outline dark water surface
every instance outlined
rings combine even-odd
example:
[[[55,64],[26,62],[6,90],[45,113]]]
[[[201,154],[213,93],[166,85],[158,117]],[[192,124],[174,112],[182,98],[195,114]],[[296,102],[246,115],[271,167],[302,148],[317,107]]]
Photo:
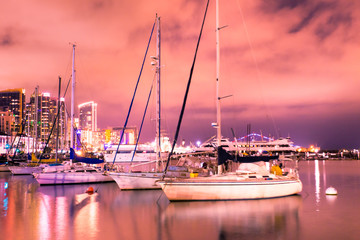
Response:
[[[274,199],[239,201],[178,202],[170,203],[160,190],[154,191],[120,191],[115,183],[54,186],[39,186],[32,176],[13,176],[9,173],[0,173],[0,239],[100,239],[105,240],[118,239],[131,240],[174,239],[195,240],[250,239],[360,239],[360,161],[302,161],[300,165],[300,174],[304,189],[300,195]],[[326,196],[325,191],[330,185],[338,189],[338,196]],[[90,196],[84,192],[90,186],[99,191]]]

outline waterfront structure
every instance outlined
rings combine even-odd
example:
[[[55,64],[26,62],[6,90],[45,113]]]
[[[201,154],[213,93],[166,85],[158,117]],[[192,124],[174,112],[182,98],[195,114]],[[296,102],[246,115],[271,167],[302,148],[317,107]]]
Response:
[[[14,131],[18,133],[21,133],[23,129],[22,128],[22,122],[24,118],[25,114],[25,89],[20,88],[18,89],[9,89],[1,91],[0,92],[0,111],[4,112],[8,112],[14,116]]]
[[[105,139],[107,139],[107,142],[105,142],[109,145],[113,144],[117,144],[120,140],[121,134],[123,130],[124,132],[123,138],[121,144],[132,144],[132,145],[136,144],[136,143],[138,136],[138,131],[137,127],[126,127],[125,131],[123,127],[112,127],[114,128],[107,129],[105,132]]]
[[[5,154],[9,153],[10,154],[14,154],[15,151],[18,151],[18,153],[24,153],[33,152],[33,148],[32,147],[34,143],[34,139],[32,137],[24,136],[20,137],[15,135],[0,135],[0,154]]]

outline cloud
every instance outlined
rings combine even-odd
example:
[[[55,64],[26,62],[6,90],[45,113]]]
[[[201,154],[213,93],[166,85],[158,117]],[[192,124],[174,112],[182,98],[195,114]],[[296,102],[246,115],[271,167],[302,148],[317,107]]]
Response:
[[[3,33],[0,33],[0,46],[3,47],[8,47],[14,45],[15,43],[13,32],[11,29],[7,28],[8,29],[5,29]]]
[[[342,26],[346,29],[343,30],[348,30],[351,26],[353,18],[350,12],[346,12],[342,13],[336,13],[332,15],[327,18],[326,22],[322,23],[319,24],[315,30],[315,34],[319,37],[319,39],[323,40],[330,36],[332,34],[339,28]]]
[[[324,2],[320,2],[313,6],[310,6],[303,14],[302,19],[299,23],[292,27],[289,31],[289,33],[296,33],[300,31],[306,27],[311,24],[314,19],[319,17],[322,13],[329,9],[333,9],[335,6],[335,4],[333,3]]]
[[[267,1],[265,0],[261,2],[260,8],[264,12],[270,15],[277,14],[283,15],[289,17],[289,15],[285,15],[285,12],[290,12],[293,14],[289,20],[292,24],[287,31],[290,34],[296,34],[309,28],[317,38],[322,41],[329,37],[338,29],[342,26],[347,29],[351,26],[353,19],[354,3],[350,2],[344,2],[331,0],[309,1],[305,0],[291,1],[286,0],[274,1]]]
[[[308,5],[311,0],[288,0],[262,0],[262,4],[265,11],[266,8],[268,11],[270,10],[274,12],[277,12],[286,9],[294,9],[298,7],[302,7]]]
[[[42,2],[31,0],[3,1],[0,10],[0,77],[4,88],[24,87],[29,94],[37,84],[41,90],[57,94],[57,76],[62,75],[64,84],[69,78],[71,66],[71,47],[68,42],[77,42],[76,55],[76,99],[78,103],[93,100],[99,104],[99,124],[101,128],[123,123],[139,72],[156,12],[161,17],[162,89],[163,113],[171,126],[176,125],[187,82],[205,7],[206,2],[198,0],[151,1],[143,0],[134,1],[116,0],[58,0]],[[358,31],[360,11],[359,1],[311,0],[230,0],[220,2],[220,25],[229,25],[220,32],[220,96],[234,95],[221,103],[225,128],[246,129],[246,124],[250,122],[265,132],[272,129],[261,121],[271,114],[266,112],[267,107],[285,132],[301,134],[298,125],[305,129],[312,125],[321,126],[323,119],[332,119],[336,112],[355,120],[359,114],[356,107],[360,97],[356,90],[360,88],[358,79],[360,75],[357,63],[360,52]],[[214,134],[211,124],[216,118],[215,85],[215,3],[211,1],[195,67],[181,134],[190,138],[208,138]],[[154,72],[148,57],[145,63],[134,115],[141,116]],[[149,56],[156,54],[154,41],[149,48]],[[329,125],[339,123],[331,120]]]

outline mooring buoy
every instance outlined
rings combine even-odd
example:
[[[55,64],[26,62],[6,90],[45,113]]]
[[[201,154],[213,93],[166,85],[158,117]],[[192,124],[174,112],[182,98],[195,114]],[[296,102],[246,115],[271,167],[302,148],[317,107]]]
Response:
[[[326,189],[326,195],[337,195],[337,191],[334,187],[330,187]]]

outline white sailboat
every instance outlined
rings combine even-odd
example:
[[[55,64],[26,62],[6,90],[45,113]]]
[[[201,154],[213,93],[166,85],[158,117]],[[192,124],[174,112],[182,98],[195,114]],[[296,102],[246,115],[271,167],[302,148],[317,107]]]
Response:
[[[0,172],[10,172],[9,166],[7,165],[0,165]]]
[[[156,70],[157,78],[156,85],[157,93],[156,116],[156,127],[157,125],[156,134],[156,148],[155,152],[150,152],[141,154],[137,157],[144,160],[154,157],[156,152],[156,160],[145,162],[142,164],[153,165],[156,171],[136,172],[109,172],[109,174],[116,182],[121,190],[134,190],[157,189],[161,189],[160,185],[157,182],[162,175],[159,168],[159,164],[161,157],[160,120],[160,17],[156,16],[157,35],[157,39],[156,43],[157,47],[156,57],[153,57],[153,65],[156,65]],[[131,158],[129,154],[128,159],[128,163]],[[115,155],[114,157],[114,163],[116,159],[117,160]],[[123,156],[126,157],[126,155]]]
[[[60,165],[46,167],[44,171],[38,172],[33,174],[36,180],[42,185],[72,184],[90,183],[94,183],[113,182],[114,180],[110,177],[102,172],[98,169],[81,164],[77,165],[72,163],[72,161],[77,159],[80,161],[85,158],[81,157],[77,157],[73,149],[75,143],[74,138],[74,119],[75,79],[75,49],[76,45],[73,43],[72,70],[72,85],[71,108],[71,134],[70,165],[66,162]]]
[[[283,174],[281,170],[278,172],[274,170],[272,174],[263,161],[251,163],[241,163],[238,170],[234,172],[227,172],[223,173],[223,166],[219,164],[217,175],[212,176],[181,179],[174,178],[172,179],[165,179],[159,182],[165,194],[170,201],[199,200],[229,200],[252,199],[256,199],[280,197],[296,194],[302,191],[302,184],[298,175],[297,169],[289,169],[289,171]],[[216,98],[217,102],[217,123],[213,125],[217,126],[217,146],[221,146],[221,125],[219,87],[219,59],[220,55],[219,40],[219,19],[218,0],[216,0],[216,80],[217,94]],[[252,157],[252,161],[257,157]],[[218,156],[221,151],[219,149]]]
[[[25,166],[26,165],[22,166],[10,166],[8,167],[12,174],[15,175],[32,175],[34,173],[39,173],[41,172],[43,167],[41,166],[34,167],[30,166]]]
[[[100,183],[111,182],[115,181],[112,178],[95,168],[91,167],[79,166],[81,167],[75,167],[69,170],[60,171],[56,172],[49,172],[35,173],[33,174],[37,182],[41,185],[57,185],[72,184],[95,183]]]

